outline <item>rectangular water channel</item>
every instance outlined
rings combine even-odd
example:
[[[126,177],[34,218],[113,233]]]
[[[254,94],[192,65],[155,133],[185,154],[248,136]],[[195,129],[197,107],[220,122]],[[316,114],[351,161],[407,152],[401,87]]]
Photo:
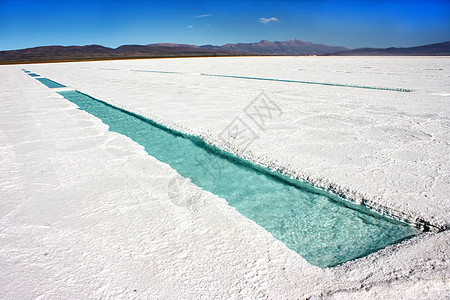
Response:
[[[52,80],[45,78],[35,78],[43,84],[50,88],[58,88],[65,87],[67,86],[58,83]]]
[[[187,135],[174,131],[143,117],[108,104],[77,91],[61,91],[60,95],[79,106],[79,108],[97,117],[110,126],[109,130],[125,135],[144,146],[148,154],[168,164],[184,177],[190,178],[193,183],[227,200],[230,205],[243,215],[254,221],[291,249],[295,251],[312,264],[321,267],[335,266],[349,260],[365,256],[386,246],[400,241],[417,234],[418,230],[410,225],[393,220],[373,212],[363,206],[354,204],[300,182],[295,183],[290,179],[281,175],[274,176],[273,172],[227,153],[206,143],[198,137]]]

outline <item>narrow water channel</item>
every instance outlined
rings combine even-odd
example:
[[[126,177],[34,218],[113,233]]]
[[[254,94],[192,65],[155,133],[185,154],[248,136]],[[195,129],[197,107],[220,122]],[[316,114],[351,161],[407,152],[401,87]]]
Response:
[[[148,154],[168,164],[183,176],[191,179],[193,183],[223,198],[240,213],[260,225],[289,248],[295,251],[312,264],[321,267],[334,266],[353,259],[365,256],[386,246],[417,234],[418,230],[407,224],[393,220],[373,212],[363,206],[353,204],[325,192],[316,190],[305,183],[293,183],[288,177],[276,176],[268,170],[241,159],[207,144],[197,137],[185,135],[167,128],[153,121],[108,104],[77,91],[61,91],[60,95],[79,106],[79,108],[95,116],[110,126],[109,130],[125,135],[145,147]]]

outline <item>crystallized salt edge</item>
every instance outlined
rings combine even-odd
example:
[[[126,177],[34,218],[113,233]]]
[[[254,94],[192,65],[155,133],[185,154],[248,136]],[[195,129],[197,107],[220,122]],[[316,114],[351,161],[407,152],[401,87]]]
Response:
[[[101,97],[92,93],[77,89],[80,92],[97,100],[131,113],[136,114],[141,116],[175,131],[200,138],[210,145],[218,148],[250,162],[261,167],[266,167],[273,171],[289,177],[292,179],[305,182],[318,189],[323,190],[355,204],[362,205],[382,215],[414,226],[421,231],[432,231],[436,232],[448,229],[448,225],[443,220],[428,219],[414,212],[395,209],[382,204],[382,202],[387,202],[380,196],[373,196],[353,190],[348,187],[339,185],[325,178],[320,177],[314,174],[309,174],[297,168],[293,167],[288,163],[271,158],[267,156],[254,154],[251,150],[240,148],[227,141],[216,137],[211,133],[202,132],[198,133],[189,128],[172,121],[167,120],[151,114],[118,103],[112,100]]]

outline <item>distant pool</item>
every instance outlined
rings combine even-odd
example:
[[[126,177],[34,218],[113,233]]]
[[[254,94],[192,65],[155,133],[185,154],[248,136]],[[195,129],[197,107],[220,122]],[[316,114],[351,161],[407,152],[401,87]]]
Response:
[[[322,191],[317,190],[305,183],[295,182],[286,177],[279,175],[275,176],[270,170],[255,165],[207,144],[200,138],[183,134],[164,127],[151,120],[115,107],[76,91],[62,91],[60,95],[79,106],[79,108],[97,117],[110,126],[109,130],[123,134],[144,146],[147,152],[159,160],[168,164],[183,176],[191,179],[193,183],[227,200],[230,205],[243,215],[254,221],[291,249],[295,251],[312,264],[321,267],[334,266],[353,259],[365,256],[384,247],[417,234],[418,230],[411,226],[385,217],[375,213],[363,206],[353,204]]]
[[[39,81],[45,85],[50,88],[58,88],[65,87],[67,86],[58,83],[52,80],[45,78],[35,78]]]

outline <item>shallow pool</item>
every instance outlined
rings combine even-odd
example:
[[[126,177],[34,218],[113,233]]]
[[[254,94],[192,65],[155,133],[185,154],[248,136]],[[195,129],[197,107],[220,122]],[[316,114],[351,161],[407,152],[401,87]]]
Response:
[[[50,88],[58,88],[65,87],[67,86],[58,83],[52,80],[45,78],[35,78],[43,84]]]
[[[393,220],[372,212],[362,206],[355,205],[313,188],[305,183],[293,183],[287,178],[276,176],[270,171],[206,144],[198,137],[185,135],[171,130],[142,117],[107,104],[76,91],[58,92],[65,98],[97,117],[110,126],[110,130],[127,136],[145,147],[147,152],[159,160],[169,164],[179,173],[204,189],[224,198],[238,211],[264,228],[288,247],[298,253],[309,262],[320,267],[334,266],[343,262],[367,255],[386,246],[417,234],[417,230],[409,225]]]

